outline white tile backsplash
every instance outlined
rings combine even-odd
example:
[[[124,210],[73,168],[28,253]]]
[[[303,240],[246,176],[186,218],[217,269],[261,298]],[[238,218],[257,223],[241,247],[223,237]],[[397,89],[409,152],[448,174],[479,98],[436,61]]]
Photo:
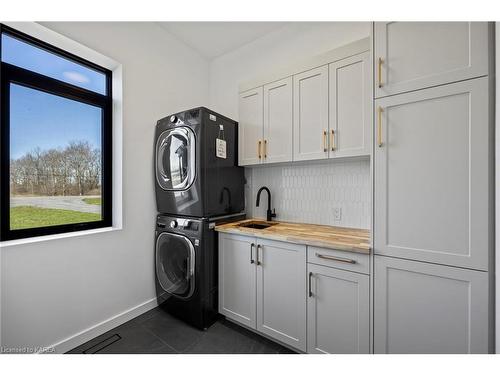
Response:
[[[267,195],[264,191],[261,195],[260,208],[255,206],[257,192],[260,187],[266,186],[270,189],[272,196],[272,208],[276,208],[277,215],[276,220],[331,225],[369,229],[371,209],[370,183],[370,159],[349,159],[345,160],[332,160],[269,166],[261,166],[245,169],[245,175],[247,179],[246,191],[246,210],[249,217],[266,218]],[[334,208],[341,208],[341,220],[335,220],[334,214]]]

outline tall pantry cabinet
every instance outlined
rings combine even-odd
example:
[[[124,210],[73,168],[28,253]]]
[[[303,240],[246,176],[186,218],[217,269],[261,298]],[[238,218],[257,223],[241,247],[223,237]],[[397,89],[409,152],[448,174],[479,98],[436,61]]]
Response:
[[[491,53],[490,42],[491,26],[487,23],[453,22],[388,22],[374,24],[374,91],[375,95],[374,184],[374,349],[375,353],[486,353],[492,350],[491,315],[489,295],[489,282],[493,273],[491,259],[493,244],[493,159],[490,66]]]

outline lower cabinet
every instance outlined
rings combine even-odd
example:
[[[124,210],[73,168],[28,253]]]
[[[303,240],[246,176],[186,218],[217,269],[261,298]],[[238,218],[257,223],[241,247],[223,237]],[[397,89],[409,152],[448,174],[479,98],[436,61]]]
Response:
[[[233,235],[229,235],[222,233],[219,236],[219,313],[251,328],[256,328],[256,283],[255,248],[255,239],[252,237]]]
[[[229,318],[302,351],[306,351],[306,246],[236,235],[221,233],[219,244],[219,312]]]
[[[375,256],[374,313],[374,353],[442,353],[488,353],[488,276],[486,272],[380,256]]]
[[[309,287],[308,300],[308,319],[307,328],[308,338],[307,353],[369,354],[369,275],[313,264],[308,264]]]

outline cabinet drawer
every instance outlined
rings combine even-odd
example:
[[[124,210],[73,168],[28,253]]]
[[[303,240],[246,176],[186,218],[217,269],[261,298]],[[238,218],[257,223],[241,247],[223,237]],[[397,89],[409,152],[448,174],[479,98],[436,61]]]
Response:
[[[369,257],[368,255],[345,251],[335,250],[311,246],[308,246],[307,255],[308,263],[310,263],[332,267],[362,273],[369,274]]]

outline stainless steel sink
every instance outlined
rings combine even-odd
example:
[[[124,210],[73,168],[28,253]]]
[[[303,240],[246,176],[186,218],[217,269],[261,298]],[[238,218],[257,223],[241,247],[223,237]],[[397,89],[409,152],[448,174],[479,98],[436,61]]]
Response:
[[[248,221],[250,222],[245,222],[238,225],[238,226],[247,228],[258,229],[265,229],[277,224],[279,223],[274,223],[263,221]]]

